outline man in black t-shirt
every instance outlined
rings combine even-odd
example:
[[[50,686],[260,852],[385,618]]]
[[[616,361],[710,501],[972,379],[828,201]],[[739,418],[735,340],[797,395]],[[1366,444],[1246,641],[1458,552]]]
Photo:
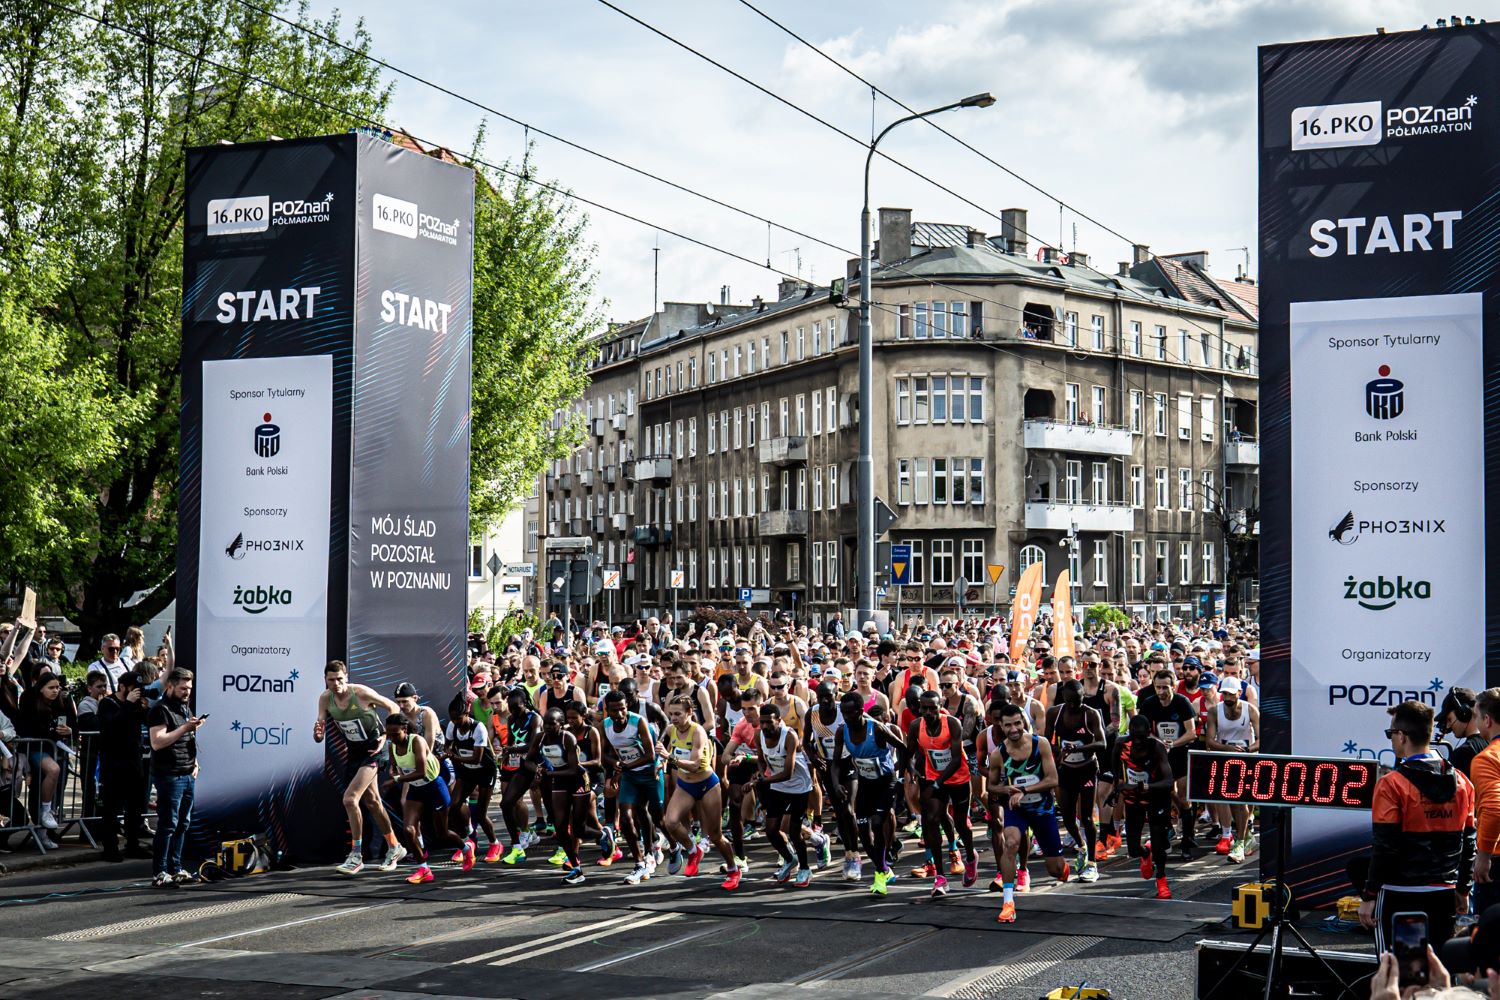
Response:
[[[193,717],[189,708],[193,686],[193,672],[182,668],[173,668],[167,675],[164,685],[164,697],[150,709],[147,720],[151,750],[151,775],[157,794],[157,828],[153,844],[153,888],[166,888],[194,881],[196,877],[182,867],[182,850],[190,826],[195,782],[198,771],[196,756],[196,734],[206,717]]]
[[[1467,777],[1470,777],[1470,767],[1474,759],[1486,746],[1486,741],[1480,732],[1478,715],[1475,710],[1476,696],[1472,690],[1462,687],[1456,687],[1449,690],[1437,714],[1437,727],[1441,735],[1455,737],[1449,756],[1450,763]]]
[[[1154,674],[1151,693],[1140,694],[1137,712],[1151,722],[1154,734],[1168,749],[1169,764],[1175,779],[1174,795],[1182,818],[1183,838],[1180,849],[1185,858],[1191,859],[1191,852],[1196,846],[1193,840],[1195,809],[1186,801],[1188,749],[1196,741],[1198,713],[1188,698],[1176,692],[1176,678],[1170,670],[1160,669]]]
[[[99,733],[97,741],[103,818],[101,837],[104,859],[115,863],[127,857],[147,857],[139,841],[143,830],[142,815],[145,798],[145,772],[141,750],[142,736],[148,713],[139,675],[128,671],[118,679],[114,692],[100,699],[97,714]],[[125,817],[125,853],[121,853],[117,837],[120,831],[119,819],[122,812]]]

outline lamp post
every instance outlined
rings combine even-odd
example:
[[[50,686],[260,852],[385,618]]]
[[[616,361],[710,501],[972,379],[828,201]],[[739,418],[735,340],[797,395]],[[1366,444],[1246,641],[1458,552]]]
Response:
[[[898,119],[883,129],[869,145],[864,171],[861,223],[861,247],[859,305],[859,449],[856,461],[858,509],[857,530],[857,593],[859,624],[871,619],[875,605],[874,594],[875,562],[873,443],[873,339],[870,314],[871,285],[869,180],[871,164],[880,141],[897,126],[953,109],[973,107],[988,108],[996,102],[988,92]]]

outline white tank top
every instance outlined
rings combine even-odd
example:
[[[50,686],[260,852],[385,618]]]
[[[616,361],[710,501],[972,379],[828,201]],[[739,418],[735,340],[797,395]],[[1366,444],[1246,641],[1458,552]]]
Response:
[[[805,754],[800,748],[796,752],[790,777],[786,781],[771,783],[771,789],[779,792],[796,794],[810,791],[812,786],[811,775]],[[786,757],[785,747],[789,730],[783,725],[778,744],[774,750],[766,745],[764,731],[759,736],[760,750],[772,775],[778,773],[785,767]]]
[[[1239,704],[1239,718],[1230,720],[1225,715],[1223,703],[1218,704],[1215,709],[1217,714],[1216,722],[1217,738],[1218,742],[1244,749],[1248,747],[1253,735],[1249,712],[1244,702]]]

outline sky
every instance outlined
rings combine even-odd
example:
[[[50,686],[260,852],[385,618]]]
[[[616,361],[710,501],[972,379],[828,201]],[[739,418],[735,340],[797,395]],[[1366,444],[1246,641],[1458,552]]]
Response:
[[[946,112],[938,123],[1039,189],[1041,193],[920,121],[894,130],[880,148],[973,204],[878,159],[871,174],[871,205],[910,208],[918,220],[966,225],[995,235],[1002,208],[1027,208],[1033,251],[1041,240],[1086,252],[1102,271],[1130,257],[1130,242],[1145,243],[1157,254],[1207,250],[1212,271],[1232,278],[1247,260],[1254,275],[1256,47],[1261,44],[1419,28],[1435,9],[1409,0],[1327,3],[1296,0],[927,0],[915,3],[884,0],[749,0],[760,10],[919,112],[988,90],[995,106]],[[490,107],[775,222],[768,226],[531,133],[534,175],[653,224],[645,225],[584,205],[604,316],[625,322],[651,313],[656,247],[660,301],[717,301],[726,284],[735,303],[775,294],[780,277],[756,263],[824,283],[857,254],[864,147],[872,132],[905,113],[737,0],[608,0],[620,8],[854,136],[853,142],[593,0],[365,0],[350,6],[310,0],[312,16],[364,17],[375,56]],[[395,85],[390,122],[421,138],[466,152],[481,122],[488,121],[486,160],[519,160],[528,137],[523,129],[406,78],[386,74]],[[755,265],[699,247],[653,226],[690,236],[749,258]]]

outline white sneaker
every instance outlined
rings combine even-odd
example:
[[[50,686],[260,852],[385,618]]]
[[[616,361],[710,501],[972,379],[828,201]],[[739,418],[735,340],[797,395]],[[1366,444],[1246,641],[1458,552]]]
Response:
[[[518,846],[524,851],[526,849],[534,845],[538,840],[537,835],[528,830],[520,835]]]
[[[1096,882],[1100,876],[1096,863],[1087,863],[1082,868],[1078,877],[1081,882]]]
[[[379,867],[382,872],[394,872],[398,865],[407,855],[406,849],[399,843],[393,846],[389,847]]]
[[[340,873],[348,875],[353,875],[358,873],[364,869],[364,863],[361,854],[357,851],[352,851],[348,856],[343,863],[338,866],[336,870]]]
[[[648,855],[644,863],[645,870],[648,876],[656,874],[660,862],[654,855]]]
[[[665,856],[663,851],[659,846],[652,855],[653,865],[653,869],[662,865],[665,863]]]
[[[650,875],[646,865],[643,863],[637,865],[633,871],[623,879],[626,884],[636,885],[648,879]]]
[[[1233,864],[1239,864],[1244,862],[1245,858],[1245,849],[1243,841],[1235,841],[1227,855],[1227,862]]]
[[[40,815],[41,825],[49,830],[54,830],[58,829],[60,825],[53,813],[52,806],[44,804],[41,808]]]

